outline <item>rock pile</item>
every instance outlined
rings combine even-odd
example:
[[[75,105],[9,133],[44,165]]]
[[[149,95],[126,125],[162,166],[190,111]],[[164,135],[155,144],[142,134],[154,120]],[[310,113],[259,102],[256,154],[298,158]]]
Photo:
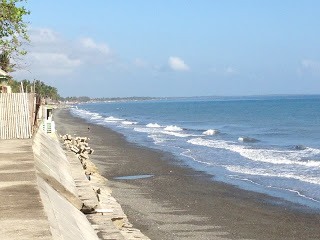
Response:
[[[93,154],[94,150],[90,147],[89,146],[88,141],[91,139],[87,137],[82,137],[76,136],[78,137],[73,137],[69,134],[66,134],[62,136],[60,135],[66,148],[75,153],[77,157],[80,161],[82,165],[86,175],[89,180],[90,180],[90,175],[98,171],[95,165],[90,161],[89,160],[89,155]]]

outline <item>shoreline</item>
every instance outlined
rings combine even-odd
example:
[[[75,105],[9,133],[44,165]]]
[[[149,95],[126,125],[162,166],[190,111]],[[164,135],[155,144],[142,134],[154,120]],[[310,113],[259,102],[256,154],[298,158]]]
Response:
[[[285,208],[281,205],[270,204],[270,201],[274,203],[280,199],[257,193],[239,189],[233,186],[212,180],[210,175],[192,169],[177,160],[172,161],[173,155],[156,150],[138,146],[125,140],[124,136],[105,127],[88,123],[82,119],[71,116],[67,109],[59,109],[53,116],[60,134],[75,133],[82,136],[87,136],[91,138],[90,144],[96,152],[90,157],[97,167],[102,175],[108,179],[107,183],[113,191],[113,195],[121,205],[132,224],[146,235],[152,239],[222,239],[245,239],[315,239],[320,238],[320,215]],[[148,178],[129,180],[116,180],[115,177],[138,175],[144,175],[149,174],[154,176]]]

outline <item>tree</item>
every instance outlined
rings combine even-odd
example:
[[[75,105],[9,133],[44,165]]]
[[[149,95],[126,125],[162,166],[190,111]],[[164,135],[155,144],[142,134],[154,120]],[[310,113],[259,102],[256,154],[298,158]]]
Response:
[[[43,82],[39,80],[35,80],[34,84],[35,88],[35,92],[41,96],[44,97],[48,97],[54,100],[56,100],[60,99],[57,88],[47,85]],[[28,87],[28,84],[32,84],[26,80],[24,82]]]
[[[2,51],[4,52],[0,53],[0,68],[6,72],[8,73],[13,71],[13,67],[16,65],[10,63],[10,57],[8,52],[6,51]]]
[[[2,56],[9,60],[8,65],[9,67],[5,70],[13,71],[12,67],[15,65],[10,64],[10,58],[18,57],[18,56],[27,54],[25,50],[21,48],[24,41],[29,42],[29,37],[27,33],[27,24],[23,18],[31,13],[23,6],[21,6],[21,2],[26,2],[26,0],[0,0],[0,51]]]

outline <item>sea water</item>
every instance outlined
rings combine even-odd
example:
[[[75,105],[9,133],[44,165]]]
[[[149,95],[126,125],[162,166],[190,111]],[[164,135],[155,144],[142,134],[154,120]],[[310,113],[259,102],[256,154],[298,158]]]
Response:
[[[145,146],[170,152],[192,168],[212,174],[214,180],[225,182],[249,190],[264,193],[307,206],[320,211],[320,96],[263,96],[261,97],[207,97],[162,99],[143,101],[111,102],[83,104],[78,105],[70,110],[73,114],[81,117],[92,123],[102,125],[113,129],[125,135],[129,141]]]

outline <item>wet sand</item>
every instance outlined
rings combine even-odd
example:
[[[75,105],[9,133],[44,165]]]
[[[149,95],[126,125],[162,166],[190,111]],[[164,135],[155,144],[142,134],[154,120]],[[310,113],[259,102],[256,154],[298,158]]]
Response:
[[[67,109],[59,109],[54,111],[54,117],[57,127],[58,133],[63,134],[67,133],[90,137],[90,146],[96,150],[90,158],[99,169],[101,174],[109,179],[108,184],[112,190],[112,194],[122,206],[131,223],[152,239],[266,239],[320,239],[320,215],[302,207],[266,195],[243,190],[230,185],[214,181],[210,175],[189,168],[169,154],[164,152],[143,147],[127,142],[122,135],[102,126],[90,124],[82,119],[72,116]],[[152,175],[151,177],[134,179],[115,179],[119,176]]]

